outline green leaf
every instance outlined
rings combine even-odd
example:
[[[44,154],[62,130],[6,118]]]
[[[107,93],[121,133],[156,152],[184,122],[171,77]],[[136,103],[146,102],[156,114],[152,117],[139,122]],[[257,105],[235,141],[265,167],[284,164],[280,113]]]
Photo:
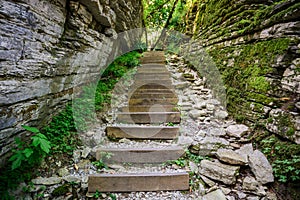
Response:
[[[33,154],[33,150],[30,148],[26,148],[23,152],[26,158],[28,158]]]
[[[40,133],[39,132],[36,136],[40,138],[48,140],[47,139],[47,138],[44,134]]]
[[[51,144],[48,140],[46,136],[40,133],[32,137],[32,145],[35,147],[41,146],[40,147],[44,152],[48,153],[50,152]]]
[[[34,133],[39,133],[40,132],[37,128],[33,127],[29,127],[29,126],[22,125],[23,128],[28,131]]]
[[[42,150],[48,154],[50,151],[51,146],[49,141],[48,141],[44,139],[40,139],[40,146]]]
[[[36,147],[40,144],[40,138],[36,136],[33,136],[32,139],[33,140],[32,143],[33,146]]]
[[[12,156],[9,160],[9,161],[13,161],[12,164],[12,170],[14,170],[20,167],[22,162],[23,159],[24,161],[24,156],[22,152],[21,151],[17,151],[17,153]]]

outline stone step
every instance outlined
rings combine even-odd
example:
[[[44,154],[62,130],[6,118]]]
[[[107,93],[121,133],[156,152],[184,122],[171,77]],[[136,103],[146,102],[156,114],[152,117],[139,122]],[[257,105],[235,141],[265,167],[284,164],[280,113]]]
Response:
[[[143,53],[143,57],[149,57],[158,56],[165,57],[164,51],[147,51],[149,52],[145,52]]]
[[[141,87],[137,89],[133,92],[136,93],[164,93],[162,94],[170,93],[175,94],[174,90],[173,90],[169,88],[152,88],[154,89],[150,88]]]
[[[135,73],[143,73],[147,74],[145,73],[152,74],[168,74],[168,75],[170,74],[169,71],[168,71],[165,69],[140,69]]]
[[[169,74],[148,74],[150,73],[146,74],[138,73],[135,75],[136,80],[137,79],[149,78],[158,79],[156,78],[163,79],[170,79],[170,78]]]
[[[153,75],[168,76],[166,75],[170,76],[170,72],[166,69],[155,69],[141,68],[143,69],[138,69],[136,72],[137,75],[141,74],[146,75],[151,75],[155,76]],[[161,71],[160,72],[160,73],[157,72]]]
[[[171,80],[135,80],[134,85],[141,87],[144,86],[148,88],[150,87],[151,89],[154,85],[154,87],[158,87],[158,85],[160,85],[168,88],[173,87]]]
[[[140,59],[141,63],[144,64],[154,64],[152,63],[165,64],[166,62],[167,61],[163,58],[158,58],[148,57],[144,57]]]
[[[129,101],[129,106],[140,105],[150,105],[159,104],[176,105],[178,103],[178,99],[176,98],[145,98],[142,97],[138,98],[130,98]]]
[[[97,160],[101,160],[106,163],[123,163],[146,164],[161,164],[168,161],[172,160],[176,160],[182,156],[185,152],[183,148],[178,146],[172,146],[170,147],[166,147],[138,148],[107,148],[103,147],[99,148],[96,152],[96,158]]]
[[[177,98],[177,96],[173,93],[156,93],[146,92],[142,92],[136,91],[138,92],[133,93],[130,98]]]
[[[166,140],[175,139],[179,134],[179,129],[178,127],[164,126],[107,126],[106,131],[107,136],[109,137],[118,139],[122,138],[137,139],[168,139]]]
[[[148,111],[157,112],[163,112],[161,111],[168,112],[177,112],[179,111],[178,108],[174,107],[174,105],[141,105],[143,106],[135,105],[137,106],[123,107],[119,110],[122,112],[150,112]]]
[[[185,190],[189,190],[189,174],[186,172],[175,172],[171,173],[152,173],[130,174],[104,174],[90,175],[88,181],[88,193],[95,193],[96,191],[101,192],[129,192],[164,191]]]
[[[140,124],[147,124],[162,123],[166,123],[170,122],[175,123],[180,123],[180,112],[126,112],[128,113],[124,112],[123,113],[119,113],[118,112],[116,121],[119,123],[126,123],[135,124],[133,123]]]
[[[167,84],[162,84],[164,83],[159,84],[155,83],[144,83],[140,81],[138,82],[136,82],[132,85],[130,90],[132,91],[134,88],[134,92],[135,90],[150,89],[152,90],[152,89],[157,91],[162,89],[165,90],[173,90],[174,92],[174,86],[170,84],[170,82]]]
[[[161,80],[166,81],[170,81],[170,77],[166,76],[161,76],[153,74],[154,75],[150,75],[136,76],[134,77],[136,81],[137,80],[143,80],[152,81],[150,80],[155,81]]]

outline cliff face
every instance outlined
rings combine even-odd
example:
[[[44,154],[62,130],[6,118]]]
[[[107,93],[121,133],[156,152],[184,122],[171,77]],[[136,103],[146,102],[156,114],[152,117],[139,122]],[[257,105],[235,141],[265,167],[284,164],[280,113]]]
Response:
[[[142,5],[140,0],[82,0],[78,1],[62,0],[21,0],[17,1],[4,0],[0,2],[0,128],[0,158],[8,153],[12,146],[15,136],[22,136],[21,124],[41,127],[70,99],[74,89],[96,78],[99,74],[100,70],[106,66],[107,59],[116,49],[112,46],[118,32],[134,29],[142,26]]]
[[[241,0],[237,1],[227,0],[222,0],[202,1],[198,0],[193,2],[187,15],[186,26],[186,33],[200,40],[213,58],[225,81],[227,91],[228,109],[236,118],[253,124],[265,126],[268,130],[296,142],[300,144],[300,118],[299,114],[300,108],[300,60],[299,56],[300,52],[300,20],[300,2],[292,0],[259,1],[253,0]]]

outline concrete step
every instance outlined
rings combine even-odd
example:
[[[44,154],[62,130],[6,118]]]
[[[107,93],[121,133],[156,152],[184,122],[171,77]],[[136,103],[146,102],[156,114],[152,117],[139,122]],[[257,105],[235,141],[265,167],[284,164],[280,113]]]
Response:
[[[109,137],[118,139],[122,138],[135,139],[166,139],[168,140],[177,138],[179,134],[179,129],[178,127],[164,126],[122,126],[118,125],[120,126],[107,126],[106,131],[106,135]]]
[[[141,105],[143,106],[135,105],[137,106],[124,107],[119,110],[122,112],[151,112],[149,111],[156,112],[163,112],[161,111],[168,112],[177,112],[179,111],[178,108],[174,107],[174,105]]]
[[[146,124],[165,123],[171,122],[174,123],[180,123],[180,112],[126,112],[128,113],[124,112],[123,113],[119,113],[118,112],[116,121],[119,123],[140,124]]]
[[[129,106],[140,105],[150,105],[159,104],[159,105],[163,104],[172,105],[176,105],[178,102],[178,98],[146,98],[141,97],[139,98],[130,98],[129,101]]]
[[[176,160],[182,156],[183,156],[185,152],[183,148],[178,146],[172,146],[170,147],[164,147],[142,148],[107,148],[103,147],[98,149],[96,152],[96,158],[97,160],[101,160],[106,163],[124,163],[145,164],[154,164],[161,163],[159,164],[172,160]]]
[[[106,174],[90,175],[88,181],[88,193],[95,193],[96,191],[101,192],[129,192],[164,191],[185,190],[189,190],[189,174],[186,172],[176,172],[172,173],[151,173],[129,174]]]

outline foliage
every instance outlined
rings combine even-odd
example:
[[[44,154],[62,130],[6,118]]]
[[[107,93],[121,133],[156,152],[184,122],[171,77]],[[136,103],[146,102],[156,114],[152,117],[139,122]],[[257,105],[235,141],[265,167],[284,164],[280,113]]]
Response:
[[[103,194],[97,190],[96,191],[93,196],[94,198],[98,198]]]
[[[209,159],[209,157],[205,156],[207,157],[199,156],[201,155],[196,155],[192,153],[188,150],[186,150],[184,156],[176,160],[169,161],[165,164],[175,164],[181,167],[187,166],[189,163],[189,161],[191,161],[195,163],[199,163],[203,160],[205,159]]]
[[[20,138],[15,138],[17,149],[13,150],[13,154],[9,160],[9,165],[2,169],[0,173],[0,197],[3,199],[14,199],[8,194],[8,189],[14,189],[18,187],[18,183],[22,181],[26,181],[30,180],[33,174],[33,169],[40,164],[43,159],[50,153],[51,143],[45,135],[41,133],[37,128],[26,126],[21,126],[26,130],[34,134],[30,138],[29,143],[22,142]]]
[[[39,132],[39,130],[33,127],[23,126],[24,129],[35,134],[31,138],[32,142],[28,144],[23,143],[20,138],[16,138],[15,140],[17,145],[17,150],[13,150],[13,154],[11,158],[8,160],[12,162],[12,170],[14,170],[18,168],[22,165],[33,166],[40,163],[43,158],[50,152],[51,144],[47,137]]]
[[[106,159],[110,159],[112,155],[111,153],[103,152],[101,152],[101,159],[97,161],[92,162],[92,164],[96,166],[99,170],[104,169],[108,169],[108,167],[104,161]]]
[[[295,144],[292,144],[286,141],[283,141],[278,138],[274,135],[272,135],[267,137],[261,141],[259,141],[260,146],[262,149],[263,153],[267,156],[271,163],[273,168],[274,175],[280,182],[295,181],[300,181],[300,150],[299,145]]]
[[[99,161],[95,161],[91,163],[97,167],[97,169],[101,170],[102,169],[108,169],[108,166],[102,161],[104,160],[97,160]]]
[[[274,83],[269,82],[267,77],[274,76],[278,73],[273,66],[274,62],[279,55],[286,53],[291,42],[289,39],[284,38],[274,39],[266,41],[261,41],[250,44],[246,44],[215,49],[209,51],[222,75],[227,91],[228,110],[232,113],[235,118],[244,119],[246,113],[252,112],[251,117],[255,118],[250,120],[257,120],[261,118],[260,114],[264,113],[263,105],[268,105],[271,103],[276,103],[276,99],[267,94],[271,91],[276,91],[277,87],[271,84]],[[228,59],[232,61],[232,66],[228,66],[223,63],[228,63]],[[256,111],[254,116],[252,111]],[[255,104],[250,103],[248,102],[255,102]]]
[[[171,13],[172,7],[175,1],[176,0],[151,0],[149,1],[143,0],[144,8],[144,17],[146,22],[146,26],[148,26],[158,28],[163,28],[166,23],[168,18]],[[185,14],[186,10],[185,3],[185,1],[181,0],[179,0],[177,4],[171,20],[168,28],[174,29],[178,25]]]
[[[15,150],[13,155],[10,159],[10,163],[6,167],[1,169],[0,174],[0,197],[3,199],[14,199],[9,194],[8,189],[15,189],[21,181],[30,181],[37,171],[33,170],[33,166],[37,166],[48,154],[72,154],[73,150],[77,148],[81,143],[78,136],[78,131],[86,130],[95,118],[95,107],[97,111],[101,110],[105,104],[110,102],[111,97],[109,93],[120,78],[131,68],[139,64],[139,60],[140,54],[136,52],[131,52],[118,58],[102,73],[102,77],[98,83],[99,84],[90,84],[84,87],[81,95],[73,101],[73,104],[69,103],[66,106],[59,114],[53,117],[49,125],[41,129],[41,131],[33,127],[23,126],[24,129],[35,134],[29,139],[30,143],[23,142],[20,138],[16,138],[17,149]],[[96,100],[93,101],[89,98],[93,95]],[[94,101],[96,105],[90,105]],[[76,121],[74,120],[74,116],[76,117]]]

